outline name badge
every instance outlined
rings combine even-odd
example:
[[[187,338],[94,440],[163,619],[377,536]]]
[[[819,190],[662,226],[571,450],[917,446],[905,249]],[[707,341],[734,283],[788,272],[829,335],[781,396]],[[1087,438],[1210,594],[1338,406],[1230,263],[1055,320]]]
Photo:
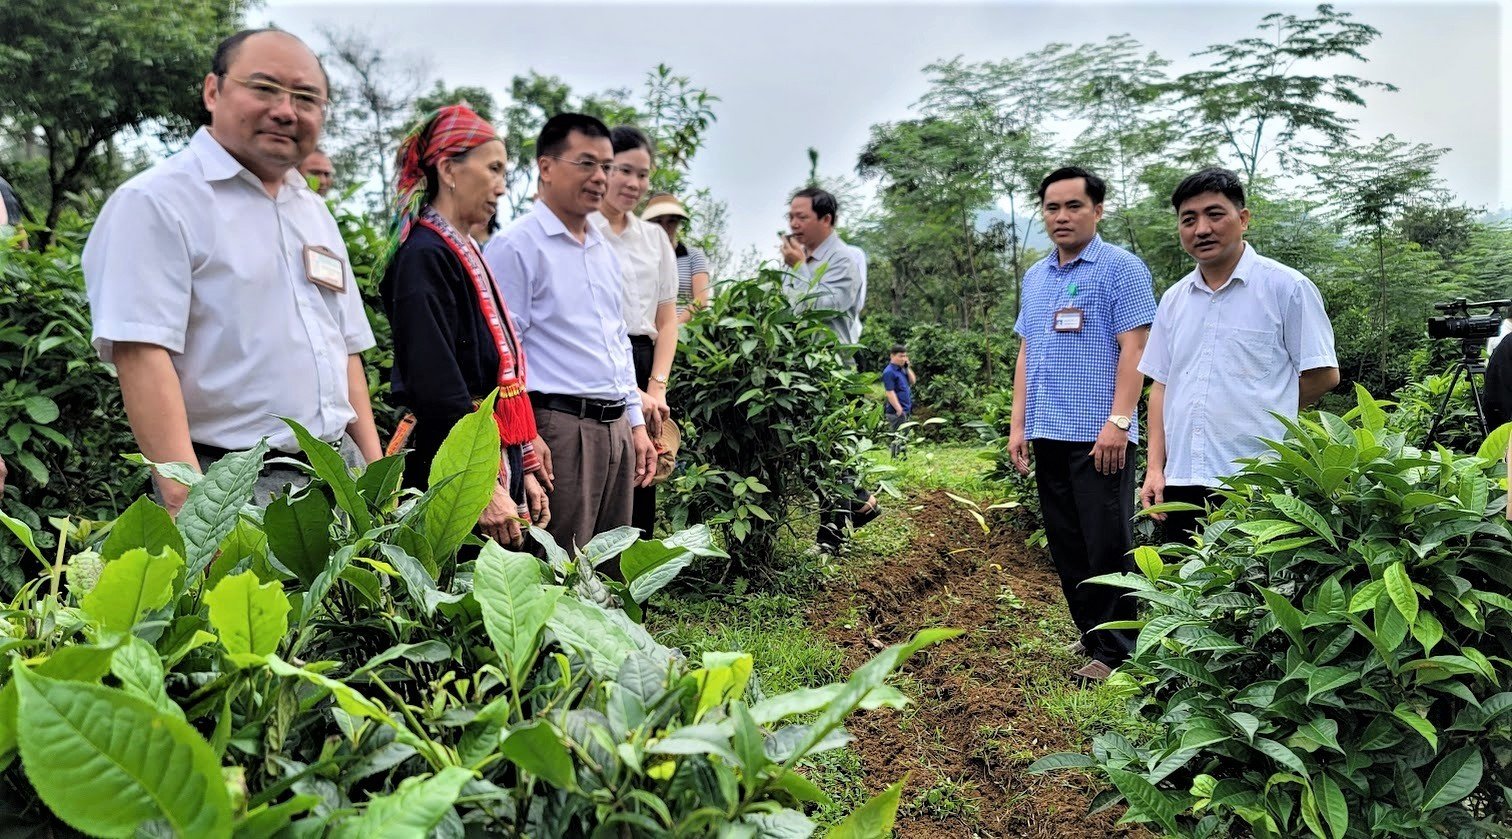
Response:
[[[328,249],[318,245],[306,245],[304,249],[305,265],[309,281],[324,288],[340,293],[346,291],[345,278],[345,262]]]
[[[1069,307],[1054,312],[1054,332],[1080,332],[1083,327],[1084,314],[1082,308]]]

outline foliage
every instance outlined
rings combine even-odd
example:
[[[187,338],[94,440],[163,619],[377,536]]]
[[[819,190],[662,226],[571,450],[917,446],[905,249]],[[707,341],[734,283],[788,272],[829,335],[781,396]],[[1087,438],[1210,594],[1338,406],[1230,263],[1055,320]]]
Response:
[[[670,390],[673,415],[685,421],[683,455],[691,465],[673,484],[675,496],[670,515],[675,526],[701,520],[722,531],[739,567],[756,570],[770,561],[778,530],[812,508],[813,499],[851,498],[851,486],[866,475],[868,465],[862,454],[873,446],[869,434],[878,425],[880,408],[864,378],[852,369],[827,322],[833,312],[795,307],[782,291],[780,271],[765,270],[755,278],[733,282],[692,318],[681,338],[675,386]]]
[[[47,204],[36,244],[46,245],[72,195],[82,191],[85,176],[99,154],[126,133],[164,126],[181,130],[199,123],[202,113],[199,90],[214,44],[235,30],[244,8],[242,0],[80,0],[62,5],[36,0],[17,0],[0,5],[0,30],[7,34],[0,50],[0,110],[11,133],[37,139],[46,158]],[[151,72],[122,72],[122,68],[151,68]]]
[[[0,242],[0,309],[8,313],[0,335],[0,455],[9,466],[4,508],[37,529],[51,516],[72,514],[91,519],[113,519],[140,490],[146,474],[113,454],[135,449],[125,418],[114,370],[100,361],[90,343],[91,330],[79,258],[80,231],[73,230],[67,215],[56,239],[61,246],[46,250],[19,250]],[[14,592],[35,569],[12,542],[0,542],[0,591]],[[44,534],[46,548],[53,542]]]
[[[1177,836],[1214,836],[1245,832],[1258,836],[1484,836],[1506,815],[1512,735],[1507,653],[1512,621],[1512,579],[1504,562],[1512,549],[1512,532],[1502,517],[1508,498],[1498,486],[1499,452],[1459,457],[1443,448],[1421,451],[1389,427],[1385,410],[1360,388],[1357,407],[1343,418],[1327,414],[1288,423],[1288,440],[1268,443],[1276,456],[1253,460],[1230,483],[1226,502],[1207,524],[1199,547],[1137,548],[1138,573],[1097,579],[1127,590],[1146,604],[1135,652],[1118,674],[1144,717],[1160,725],[1140,743],[1112,733],[1094,739],[1093,755],[1056,755],[1039,761],[1039,769],[1093,767],[1116,787],[1102,801],[1126,801],[1129,821],[1147,822]]]
[[[1438,430],[1436,442],[1455,452],[1467,453],[1476,451],[1483,441],[1468,381],[1463,375],[1455,385],[1453,395],[1445,402],[1450,382],[1450,375],[1426,375],[1422,380],[1410,382],[1394,394],[1395,408],[1389,415],[1388,426],[1391,430],[1402,434],[1410,444],[1424,446],[1434,417],[1442,406],[1446,408],[1443,419]]]
[[[0,807],[21,823],[102,835],[263,836],[481,835],[582,836],[809,836],[815,828],[800,808],[828,798],[794,769],[809,756],[845,745],[844,720],[857,708],[900,707],[908,701],[886,680],[913,652],[956,633],[933,629],[881,652],[842,683],[767,697],[756,686],[749,654],[705,651],[696,663],[659,643],[637,622],[640,606],[696,555],[716,555],[702,526],[656,541],[639,541],[629,527],[598,535],[572,557],[536,530],[546,561],[486,542],[473,560],[458,556],[455,528],[465,533],[489,498],[464,488],[494,479],[500,454],[489,402],[458,425],[438,452],[427,495],[398,492],[401,460],[387,459],[353,475],[334,451],[295,426],[312,465],[312,485],[274,502],[261,517],[247,505],[265,449],[227,456],[196,482],[176,522],[147,498],[30,583],[0,616],[0,764]],[[897,805],[896,794],[864,806],[854,821],[888,822]],[[594,567],[617,554],[625,583],[600,578]],[[26,546],[31,529],[3,518]]]

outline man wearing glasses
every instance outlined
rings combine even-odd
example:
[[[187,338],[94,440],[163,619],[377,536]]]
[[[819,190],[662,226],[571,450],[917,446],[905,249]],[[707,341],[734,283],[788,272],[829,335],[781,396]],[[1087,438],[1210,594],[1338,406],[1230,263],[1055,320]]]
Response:
[[[97,352],[117,367],[127,415],[142,453],[155,463],[183,462],[203,468],[230,451],[246,450],[266,438],[273,448],[294,454],[300,447],[281,417],[293,418],[322,440],[338,444],[350,465],[380,457],[360,353],[375,345],[342,239],[330,212],[294,169],[314,148],[326,115],[328,79],[316,56],[297,38],[275,29],[241,31],[218,45],[201,94],[212,119],[183,150],[124,184],[106,203],[86,245],[83,260]],[[300,474],[286,468],[268,468],[260,479],[255,498],[260,503]],[[158,475],[159,496],[171,513],[187,498],[187,487]]]
[[[655,474],[655,451],[645,428],[622,305],[622,269],[613,249],[587,218],[601,207],[614,161],[610,133],[601,120],[568,112],[548,119],[536,142],[539,194],[532,210],[488,241],[484,254],[501,288],[525,349],[530,393],[538,430],[550,453],[545,459],[552,516],[546,530],[566,549],[583,545],[596,534],[631,523],[632,488],[649,486]],[[617,561],[605,567],[617,576]]]

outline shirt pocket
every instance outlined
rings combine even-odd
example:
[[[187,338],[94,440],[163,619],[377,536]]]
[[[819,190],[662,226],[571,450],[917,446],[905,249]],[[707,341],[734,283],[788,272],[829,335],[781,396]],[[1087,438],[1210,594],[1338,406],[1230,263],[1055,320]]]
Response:
[[[1248,381],[1260,381],[1270,378],[1279,366],[1281,349],[1278,333],[1274,330],[1261,330],[1229,327],[1221,335],[1222,350],[1225,360],[1224,371],[1237,379]]]

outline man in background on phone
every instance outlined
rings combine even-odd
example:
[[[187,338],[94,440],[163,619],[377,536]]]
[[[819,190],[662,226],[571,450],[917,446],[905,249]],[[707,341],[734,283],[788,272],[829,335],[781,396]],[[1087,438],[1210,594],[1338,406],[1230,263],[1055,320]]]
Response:
[[[911,369],[907,349],[903,344],[892,346],[889,363],[882,372],[882,380],[885,390],[884,417],[893,433],[889,450],[894,458],[907,453],[900,428],[910,417],[913,404],[912,387],[916,381],[916,375]]]
[[[865,304],[866,281],[864,259],[857,259],[858,249],[844,242],[835,231],[839,203],[832,194],[815,186],[796,191],[791,199],[788,215],[790,234],[782,238],[781,255],[788,268],[783,281],[784,291],[798,310],[821,309],[835,312],[828,322],[850,359],[861,333],[861,312]],[[852,498],[820,500],[824,507],[816,540],[818,551],[834,554],[839,551],[846,531],[862,526],[880,515],[879,503],[874,494],[857,485]]]

